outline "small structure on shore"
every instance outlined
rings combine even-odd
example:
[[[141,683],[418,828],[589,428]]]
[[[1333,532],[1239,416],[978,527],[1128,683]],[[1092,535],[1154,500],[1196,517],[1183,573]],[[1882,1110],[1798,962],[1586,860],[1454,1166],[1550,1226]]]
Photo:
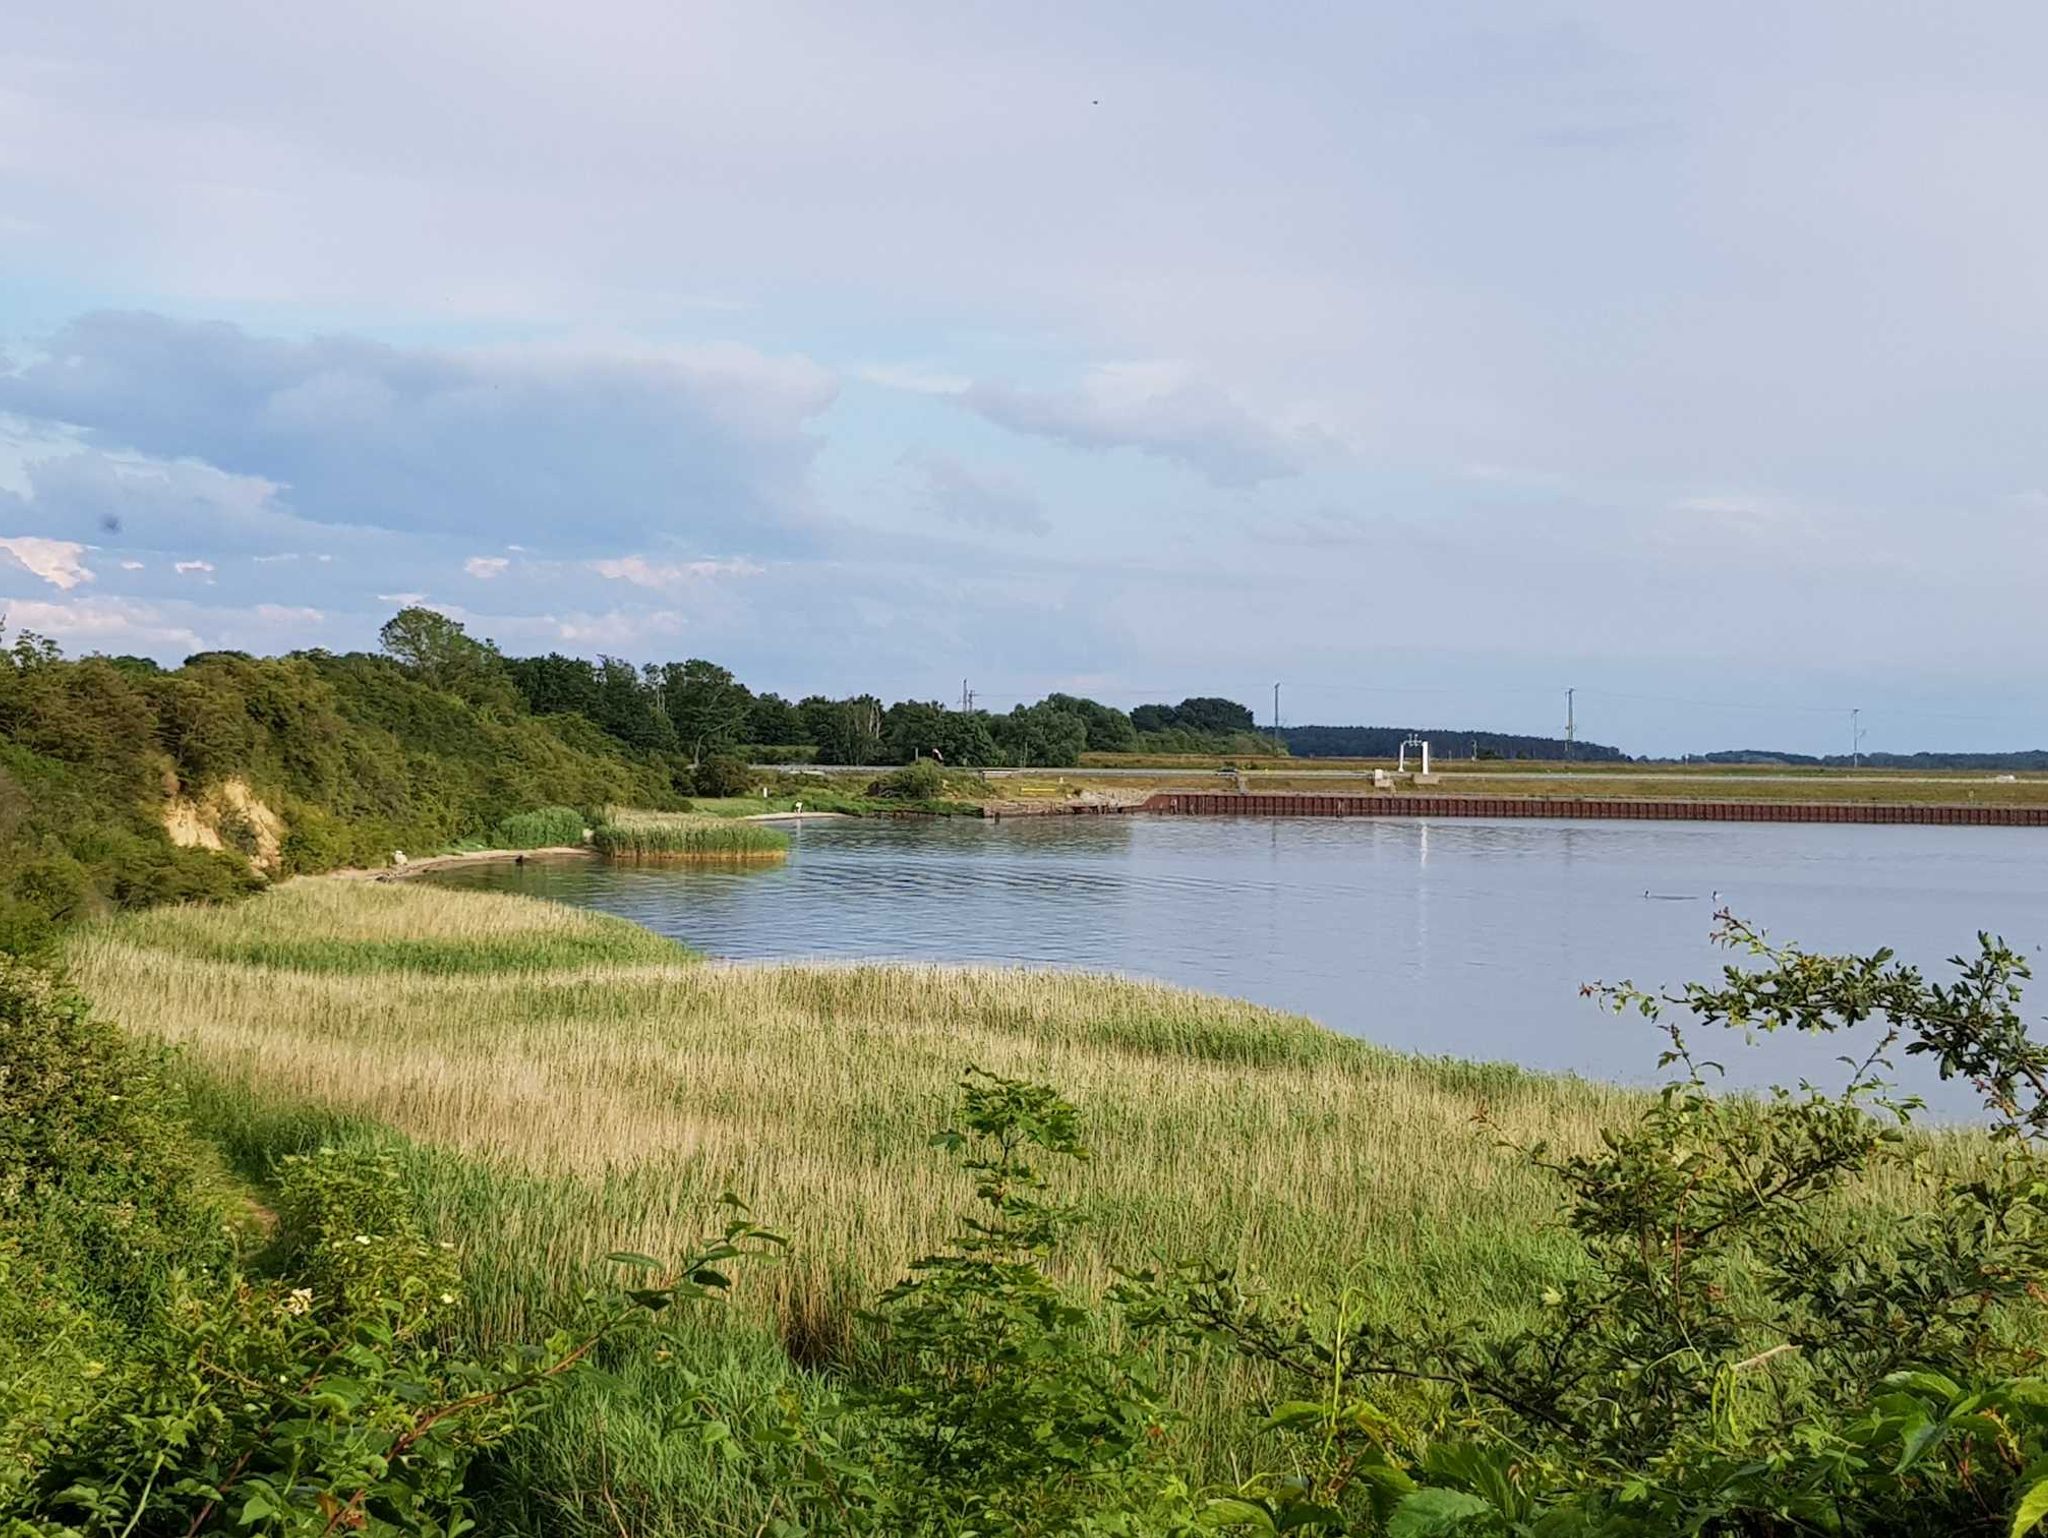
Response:
[[[1416,777],[1418,783],[1426,783],[1432,780],[1431,742],[1414,735],[1402,741],[1399,755],[1397,773],[1408,774],[1408,756],[1411,748],[1418,750],[1420,767]]]

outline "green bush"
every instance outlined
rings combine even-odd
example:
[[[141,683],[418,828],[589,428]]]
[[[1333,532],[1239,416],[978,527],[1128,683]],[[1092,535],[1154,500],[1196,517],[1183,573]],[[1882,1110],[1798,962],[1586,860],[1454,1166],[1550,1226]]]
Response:
[[[227,1186],[161,1076],[159,1058],[130,1044],[46,973],[0,957],[0,1531],[23,1538],[233,1533],[455,1535],[472,1527],[471,1473],[529,1421],[539,1397],[658,1307],[719,1296],[728,1284],[716,1267],[775,1241],[740,1218],[720,1241],[644,1287],[586,1301],[545,1344],[479,1354],[457,1331],[463,1288],[457,1252],[426,1233],[392,1160],[374,1152],[325,1149],[281,1165],[274,1240],[245,1254],[229,1224]]]
[[[850,1508],[854,1530],[882,1534],[1052,1534],[1154,1530],[1130,1520],[1154,1514],[1170,1492],[1169,1471],[1152,1446],[1166,1414],[1146,1356],[1108,1345],[1095,1306],[1054,1278],[1053,1266],[1080,1213],[1052,1196],[1047,1165],[1086,1160],[1078,1110],[1050,1088],[970,1069],[954,1125],[931,1140],[960,1157],[979,1203],[948,1250],[914,1261],[909,1276],[884,1293],[869,1317],[880,1333],[876,1362],[850,1386],[838,1443],[861,1449],[857,1462],[841,1462],[817,1504]]]
[[[499,824],[494,836],[497,847],[508,849],[528,849],[580,845],[584,840],[586,818],[580,809],[567,806],[550,806],[508,817]]]
[[[1530,1322],[1507,1331],[1452,1319],[1388,1324],[1352,1298],[1272,1299],[1232,1271],[1196,1266],[1125,1289],[1136,1325],[1173,1336],[1198,1355],[1220,1346],[1274,1372],[1280,1401],[1264,1423],[1289,1443],[1276,1468],[1216,1501],[1211,1523],[1241,1532],[1620,1535],[1796,1533],[2025,1535],[2048,1514],[2048,1295],[2048,1158],[2048,1048],[2029,1039],[2017,1013],[2026,960],[1987,936],[1954,985],[1928,984],[1890,956],[1811,956],[1730,921],[1721,938],[1763,963],[1669,999],[1622,987],[1608,1001],[1659,1021],[1679,1075],[1631,1124],[1607,1130],[1592,1153],[1523,1152],[1557,1181],[1579,1265],[1542,1296]],[[1715,1095],[1671,1004],[1709,1025],[1830,1034],[1872,1024],[1876,1043],[1851,1055],[1842,1092],[1806,1087],[1761,1098]],[[1992,1121],[1990,1149],[1960,1165],[1908,1131],[1915,1103],[1892,1094],[1884,1069],[1899,1049],[1979,1086]],[[1872,1187],[1917,1190],[1904,1206],[1872,1206]]]
[[[223,1257],[218,1171],[184,1126],[180,1101],[165,1081],[161,1054],[129,1042],[46,969],[0,956],[0,1222],[23,1254],[67,1293],[128,1324],[148,1317],[162,1300],[170,1271]]]
[[[730,798],[745,795],[755,789],[760,778],[743,759],[729,754],[714,754],[697,766],[692,776],[691,790],[696,795],[708,798]]]
[[[936,762],[930,759],[920,759],[873,781],[868,788],[868,794],[879,799],[910,801],[931,801],[945,795],[946,783],[944,772]]]

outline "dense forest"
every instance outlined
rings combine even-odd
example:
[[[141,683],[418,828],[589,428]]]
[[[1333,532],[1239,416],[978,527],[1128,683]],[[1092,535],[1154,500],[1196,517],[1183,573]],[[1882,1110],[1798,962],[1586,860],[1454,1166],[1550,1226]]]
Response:
[[[1594,762],[1621,762],[1629,756],[1614,747],[1582,740],[1570,744],[1559,738],[1460,729],[1308,725],[1283,728],[1280,736],[1291,756],[1306,758],[1396,758],[1402,742],[1413,735],[1430,741],[1437,758],[1568,760]]]

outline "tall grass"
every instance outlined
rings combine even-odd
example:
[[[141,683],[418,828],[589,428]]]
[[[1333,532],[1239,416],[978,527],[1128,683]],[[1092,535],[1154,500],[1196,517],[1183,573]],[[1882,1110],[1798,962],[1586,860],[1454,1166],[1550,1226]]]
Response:
[[[311,976],[375,978],[397,973],[427,976],[551,974],[692,961],[688,949],[624,920],[536,900],[489,893],[455,893],[425,885],[345,882],[322,878],[300,878],[273,889],[260,900],[233,907],[158,908],[137,913],[80,940],[89,949],[119,933],[121,943],[137,953],[215,969],[255,987],[274,972]]]
[[[1581,1080],[1394,1054],[1257,1006],[1130,979],[984,968],[701,963],[629,925],[526,898],[406,885],[300,881],[233,910],[163,909],[82,930],[71,959],[88,995],[132,1029],[185,1046],[201,1114],[248,1166],[318,1142],[394,1139],[437,1229],[466,1244],[474,1327],[485,1336],[528,1336],[616,1250],[676,1255],[713,1225],[718,1194],[732,1190],[794,1241],[788,1262],[740,1274],[729,1325],[688,1324],[678,1368],[727,1385],[735,1417],[802,1388],[800,1368],[857,1348],[855,1310],[949,1233],[971,1194],[955,1169],[926,1147],[965,1064],[1056,1083],[1084,1109],[1095,1156],[1066,1191],[1090,1218],[1068,1272],[1088,1287],[1155,1260],[1202,1255],[1306,1292],[1350,1285],[1359,1304],[1397,1321],[1460,1313],[1515,1318],[1558,1274],[1568,1252],[1548,1229],[1552,1188],[1499,1141],[1546,1139],[1559,1149],[1585,1148],[1638,1103],[1630,1092]],[[714,1512],[743,1525],[757,1509],[713,1455],[660,1436],[666,1366],[648,1364],[574,1392],[534,1446],[533,1476],[561,1488],[589,1478],[594,1458],[652,1532],[713,1530],[667,1512]],[[1173,1385],[1190,1455],[1220,1471],[1250,1432],[1241,1411],[1260,1385],[1236,1368],[1185,1372]]]
[[[1556,1269],[1558,1249],[1529,1221],[1549,1200],[1543,1185],[1472,1121],[1486,1107],[1503,1130],[1582,1147],[1629,1097],[1591,1083],[1405,1057],[1333,1035],[1301,1018],[1145,982],[1062,973],[905,966],[743,966],[698,962],[629,925],[529,899],[400,884],[290,883],[236,910],[160,910],[81,932],[72,959],[87,992],[131,1028],[185,1045],[207,1117],[250,1163],[320,1141],[396,1134],[436,1227],[468,1244],[475,1326],[487,1336],[525,1336],[613,1250],[675,1255],[713,1224],[717,1196],[730,1189],[794,1240],[787,1263],[739,1276],[733,1337],[698,1366],[775,1341],[813,1363],[849,1348],[854,1309],[945,1238],[971,1194],[948,1162],[927,1149],[965,1064],[1057,1083],[1086,1109],[1096,1157],[1070,1191],[1093,1219],[1069,1269],[1086,1286],[1155,1259],[1204,1254],[1306,1289],[1350,1282],[1392,1315],[1414,1317],[1440,1303],[1495,1312],[1519,1310]],[[1232,1439],[1220,1407],[1245,1392],[1237,1379],[1180,1383],[1192,1441],[1220,1449]]]
[[[508,849],[538,849],[580,845],[584,841],[585,817],[578,808],[556,805],[516,814],[505,819],[494,832],[497,847]]]
[[[750,860],[783,858],[789,850],[789,839],[782,831],[753,822],[691,813],[670,813],[608,808],[591,840],[599,852],[613,859],[678,859]]]

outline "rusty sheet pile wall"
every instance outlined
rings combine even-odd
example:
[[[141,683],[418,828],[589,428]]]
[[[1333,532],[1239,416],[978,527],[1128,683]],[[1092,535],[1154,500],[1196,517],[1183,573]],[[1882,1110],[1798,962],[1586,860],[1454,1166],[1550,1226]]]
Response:
[[[1606,819],[2048,827],[2048,807],[1646,800],[1415,795],[1334,795],[1265,793],[1161,792],[1144,801],[1136,810],[1179,815],[1525,818]]]

